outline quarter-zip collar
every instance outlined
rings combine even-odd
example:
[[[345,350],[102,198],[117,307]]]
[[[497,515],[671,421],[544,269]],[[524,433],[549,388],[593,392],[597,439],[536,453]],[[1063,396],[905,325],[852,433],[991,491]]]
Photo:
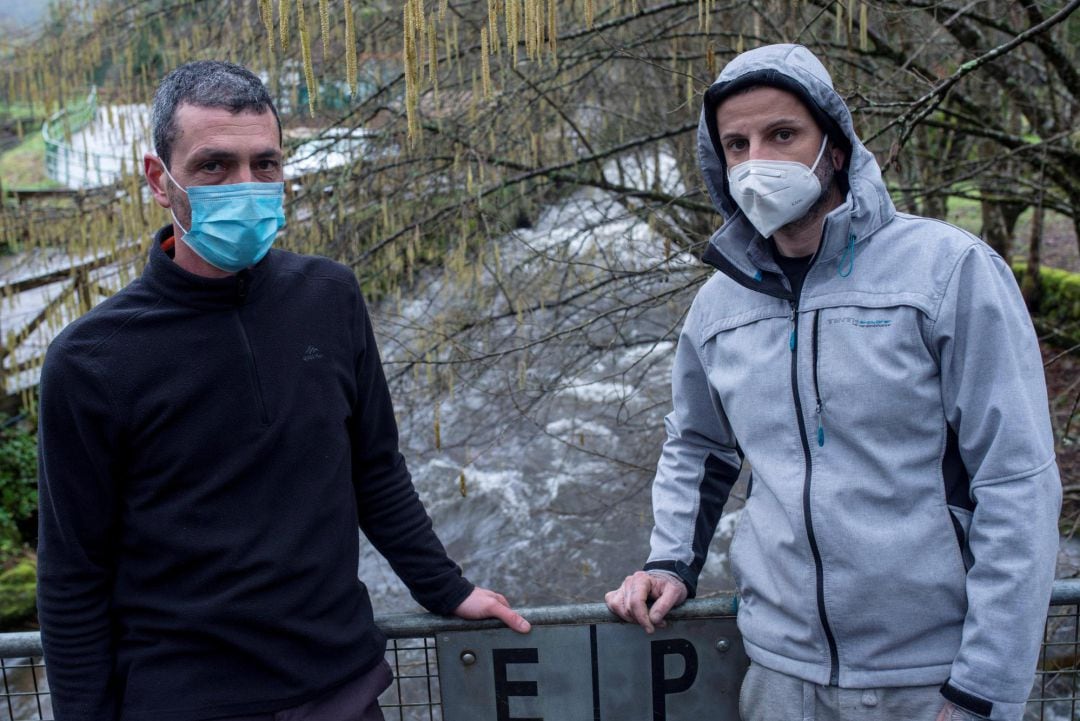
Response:
[[[167,225],[155,233],[149,254],[149,259],[142,273],[141,280],[148,288],[178,303],[203,310],[222,310],[233,309],[248,302],[252,295],[258,291],[264,278],[268,276],[274,262],[275,253],[273,249],[255,266],[224,278],[209,278],[191,273],[181,267],[167,254],[161,245],[173,235],[172,225]]]
[[[702,257],[703,261],[724,273],[743,286],[769,295],[791,301],[794,297],[781,279],[783,274],[773,258],[769,244],[749,223],[739,211],[715,233]],[[824,222],[821,243],[813,265],[832,264],[838,267],[847,262],[845,256],[851,243],[853,198],[849,195],[845,202],[828,213]],[[854,241],[856,245],[867,239],[857,233]]]

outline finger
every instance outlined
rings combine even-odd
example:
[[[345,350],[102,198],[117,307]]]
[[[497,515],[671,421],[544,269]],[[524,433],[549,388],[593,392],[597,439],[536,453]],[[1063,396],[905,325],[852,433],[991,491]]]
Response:
[[[649,617],[647,602],[652,589],[652,578],[645,573],[639,572],[632,577],[626,598],[629,613],[632,619],[644,628],[646,632],[651,634],[655,630],[653,624]]]
[[[632,598],[636,581],[635,577],[632,575],[626,577],[620,589],[621,593],[621,605],[626,618],[629,622],[635,622],[632,613]]]
[[[667,614],[681,599],[681,594],[675,583],[667,581],[660,581],[661,587],[661,593],[650,609],[649,614],[650,619],[654,624],[661,625]]]
[[[629,586],[632,582],[632,576],[627,576],[624,580],[620,587],[606,594],[605,600],[610,610],[625,622],[634,622],[634,620],[630,615],[626,600],[626,596]]]
[[[613,590],[606,593],[604,599],[609,610],[615,615],[624,620],[626,620],[622,612],[621,602],[621,586],[620,589]]]
[[[524,634],[529,632],[531,628],[531,624],[507,605],[501,604],[493,604],[490,610],[492,615],[500,620],[510,628],[515,631]]]
[[[621,598],[620,602],[625,619],[630,623],[637,623],[633,616],[631,596],[633,592],[632,588],[633,584],[632,580],[628,576],[621,590]]]
[[[633,622],[633,620],[629,615],[624,602],[624,596],[625,590],[623,586],[617,589],[609,592],[604,597],[609,609],[624,622]]]

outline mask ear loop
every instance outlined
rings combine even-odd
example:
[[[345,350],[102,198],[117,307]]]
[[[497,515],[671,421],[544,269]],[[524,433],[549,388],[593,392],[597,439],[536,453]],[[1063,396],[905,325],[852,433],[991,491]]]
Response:
[[[819,152],[812,167],[810,169],[812,173],[815,172],[818,165],[824,153],[828,140],[828,135],[823,133],[823,138]]]
[[[177,182],[170,172],[164,161],[159,157],[158,159],[161,163],[165,173],[175,186],[187,195],[189,194],[186,189]],[[174,210],[170,207],[170,213],[174,223],[182,232],[185,237],[189,231],[180,224],[175,214]]]

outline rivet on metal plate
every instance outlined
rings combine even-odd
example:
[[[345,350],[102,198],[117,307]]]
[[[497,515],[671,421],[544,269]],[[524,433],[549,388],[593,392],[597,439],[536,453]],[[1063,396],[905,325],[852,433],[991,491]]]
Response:
[[[460,657],[463,664],[469,666],[475,664],[477,659],[475,654],[471,651],[465,650],[467,651],[463,651]]]
[[[730,641],[726,638],[721,638],[716,642],[715,646],[718,651],[722,653],[726,652],[730,649],[731,645]]]

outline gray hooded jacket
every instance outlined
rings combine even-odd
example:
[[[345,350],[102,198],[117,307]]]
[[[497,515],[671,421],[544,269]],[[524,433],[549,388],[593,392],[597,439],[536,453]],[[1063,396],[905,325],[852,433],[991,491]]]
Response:
[[[780,45],[745,52],[727,66],[713,86],[762,78],[769,85],[795,84],[850,142],[847,201],[827,215],[820,250],[796,299],[768,247],[727,195],[724,164],[712,145],[704,111],[698,134],[700,162],[710,194],[725,219],[704,258],[719,269],[696,296],[681,333],[673,371],[674,411],[665,419],[667,435],[653,490],[655,522],[647,568],[675,572],[694,591],[716,523],[745,456],[753,471],[750,492],[732,543],[731,559],[741,601],[738,622],[750,658],[763,665],[815,683],[854,688],[943,684],[942,695],[970,711],[995,720],[1020,719],[1031,685],[1053,577],[1061,496],[1040,353],[1027,312],[1008,265],[982,241],[946,223],[896,212],[873,156],[856,137],[849,112],[820,62],[802,46]]]

